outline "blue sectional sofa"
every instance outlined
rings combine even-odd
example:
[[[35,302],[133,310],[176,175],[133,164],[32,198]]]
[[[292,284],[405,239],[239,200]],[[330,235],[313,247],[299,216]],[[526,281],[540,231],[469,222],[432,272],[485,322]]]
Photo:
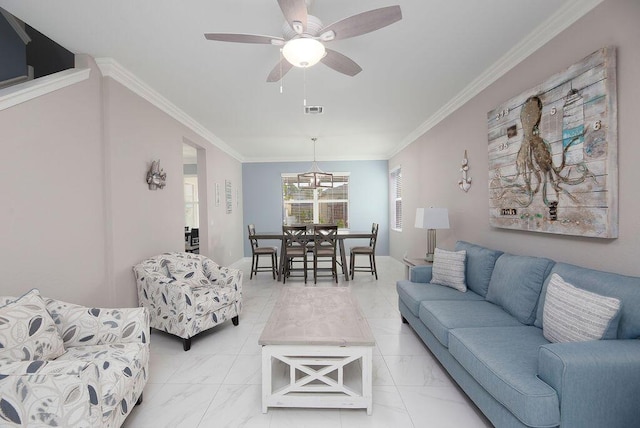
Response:
[[[598,271],[541,258],[509,254],[461,241],[456,244],[456,251],[466,250],[465,270],[466,292],[430,283],[433,266],[417,266],[411,269],[409,280],[398,281],[399,308],[404,322],[408,322],[452,377],[493,424],[497,427],[520,427],[607,428],[640,426],[640,330],[640,278]],[[547,288],[553,272],[577,288],[620,300],[619,321],[613,340],[597,340],[563,343],[551,343],[544,337],[542,319]]]

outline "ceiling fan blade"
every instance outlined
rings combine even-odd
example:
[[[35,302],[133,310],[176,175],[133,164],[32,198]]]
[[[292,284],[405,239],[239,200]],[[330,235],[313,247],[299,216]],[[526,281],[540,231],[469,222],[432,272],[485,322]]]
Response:
[[[335,70],[346,75],[350,76],[354,76],[363,70],[361,67],[351,59],[340,53],[326,48],[326,55],[321,60],[322,63]]]
[[[260,35],[227,33],[205,33],[205,38],[209,40],[218,41],[242,43],[263,44],[269,44],[280,45],[284,44],[284,39],[277,37]]]
[[[303,33],[307,28],[307,9],[305,0],[278,0],[278,3],[287,21],[291,27],[293,29],[299,34]]]
[[[276,82],[280,81],[285,74],[294,66],[285,59],[283,57],[280,62],[274,67],[270,73],[267,78],[267,82]]]
[[[334,39],[343,39],[357,36],[377,30],[396,22],[403,18],[400,6],[396,5],[372,10],[351,16],[330,25],[320,31],[321,35],[330,31],[335,33]]]

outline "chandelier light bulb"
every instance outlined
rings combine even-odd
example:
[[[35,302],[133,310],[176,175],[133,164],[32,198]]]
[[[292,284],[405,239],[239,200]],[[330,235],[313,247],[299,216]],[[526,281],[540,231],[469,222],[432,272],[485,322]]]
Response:
[[[290,40],[285,44],[282,50],[282,53],[286,60],[294,66],[303,68],[312,66],[318,63],[326,54],[324,45],[316,39],[302,37]]]

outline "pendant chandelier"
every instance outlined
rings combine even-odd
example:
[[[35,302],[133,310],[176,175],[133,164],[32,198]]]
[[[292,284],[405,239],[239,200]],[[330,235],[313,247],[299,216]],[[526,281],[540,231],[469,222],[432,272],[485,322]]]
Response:
[[[331,188],[333,187],[333,174],[324,172],[319,168],[316,162],[315,147],[317,138],[312,138],[314,150],[312,167],[308,172],[299,174],[297,175],[298,181],[298,187],[302,189]]]

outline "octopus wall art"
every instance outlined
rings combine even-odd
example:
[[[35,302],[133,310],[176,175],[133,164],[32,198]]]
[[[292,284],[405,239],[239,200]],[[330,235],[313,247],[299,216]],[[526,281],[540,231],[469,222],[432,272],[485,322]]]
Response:
[[[502,104],[488,113],[489,185],[490,224],[495,227],[580,236],[607,238],[617,238],[617,139],[616,48],[606,47],[594,53],[536,87]]]

